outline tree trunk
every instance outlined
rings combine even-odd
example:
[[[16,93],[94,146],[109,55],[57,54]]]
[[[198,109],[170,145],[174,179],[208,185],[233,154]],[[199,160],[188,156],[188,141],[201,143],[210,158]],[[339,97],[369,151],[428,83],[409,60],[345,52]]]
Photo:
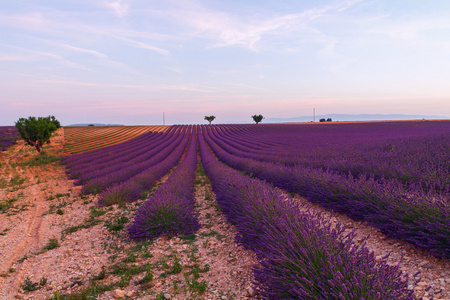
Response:
[[[40,155],[42,152],[42,146],[40,142],[39,141],[35,143],[35,147],[39,153]]]

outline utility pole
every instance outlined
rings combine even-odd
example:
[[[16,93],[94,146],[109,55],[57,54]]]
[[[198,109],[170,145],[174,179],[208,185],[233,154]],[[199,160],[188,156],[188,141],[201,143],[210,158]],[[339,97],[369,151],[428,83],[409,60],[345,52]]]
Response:
[[[165,126],[165,112],[163,112],[163,126]]]
[[[313,122],[315,122],[315,108],[313,108]]]

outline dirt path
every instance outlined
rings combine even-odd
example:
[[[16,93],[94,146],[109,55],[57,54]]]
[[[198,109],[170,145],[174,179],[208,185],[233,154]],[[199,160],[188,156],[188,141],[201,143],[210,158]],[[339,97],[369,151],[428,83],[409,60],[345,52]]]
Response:
[[[28,263],[26,259],[21,263],[16,263],[34,253],[40,252],[43,242],[41,226],[43,219],[42,214],[49,206],[45,200],[48,194],[43,187],[50,182],[45,183],[41,178],[46,177],[52,177],[54,173],[53,166],[42,167],[38,166],[30,166],[23,163],[38,156],[33,149],[26,146],[22,140],[18,145],[12,148],[7,152],[2,154],[2,174],[1,179],[5,186],[2,190],[2,200],[11,205],[4,208],[0,217],[0,230],[3,234],[0,238],[0,271],[3,275],[0,279],[0,298],[5,299],[13,298],[23,278],[24,274],[28,269]],[[54,138],[52,148],[56,149],[62,149],[63,137],[61,129],[58,136]]]

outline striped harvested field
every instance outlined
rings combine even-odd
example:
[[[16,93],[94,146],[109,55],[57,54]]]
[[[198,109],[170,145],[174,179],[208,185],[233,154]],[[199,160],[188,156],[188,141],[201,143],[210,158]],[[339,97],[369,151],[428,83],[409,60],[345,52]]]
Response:
[[[150,132],[163,132],[170,126],[85,126],[79,127],[64,127],[64,134],[65,138],[64,151],[67,154],[72,154],[79,153],[95,149],[120,143]]]

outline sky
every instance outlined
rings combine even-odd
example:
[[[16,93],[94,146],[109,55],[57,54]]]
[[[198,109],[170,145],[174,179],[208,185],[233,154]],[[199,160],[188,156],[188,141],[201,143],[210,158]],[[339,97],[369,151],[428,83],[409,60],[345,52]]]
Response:
[[[216,115],[214,123],[251,122],[253,114],[261,114],[267,118],[290,118],[315,114],[401,114],[450,116],[450,0],[245,0],[197,0],[1,0],[0,5],[0,126],[13,125],[20,117],[53,115],[64,125],[79,123],[109,123],[131,125],[155,125],[166,124],[206,124],[205,116]]]

